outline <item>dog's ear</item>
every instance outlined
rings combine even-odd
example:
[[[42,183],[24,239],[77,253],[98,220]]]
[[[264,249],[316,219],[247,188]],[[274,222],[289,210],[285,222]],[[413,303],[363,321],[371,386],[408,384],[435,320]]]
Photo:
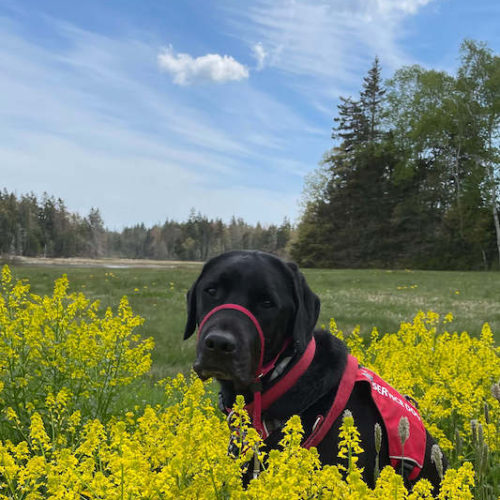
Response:
[[[184,340],[188,339],[192,335],[196,329],[197,324],[196,319],[197,314],[196,313],[196,290],[199,279],[198,278],[187,293],[186,297],[187,301],[187,317],[184,334]]]
[[[195,331],[197,326],[197,312],[196,308],[197,300],[197,290],[199,282],[206,272],[210,269],[212,265],[219,261],[225,254],[219,256],[211,259],[205,263],[198,277],[191,287],[186,296],[187,302],[187,316],[184,334],[184,340],[188,339]]]
[[[317,295],[312,292],[307,283],[303,275],[299,270],[295,263],[289,262],[287,264],[292,273],[294,286],[294,297],[296,304],[296,314],[292,332],[295,349],[298,353],[303,353],[312,337],[314,328],[318,319],[320,310],[320,300]]]

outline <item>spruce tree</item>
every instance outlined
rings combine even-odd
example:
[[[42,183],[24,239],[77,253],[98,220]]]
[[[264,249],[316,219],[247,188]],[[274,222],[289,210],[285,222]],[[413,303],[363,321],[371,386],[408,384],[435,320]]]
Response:
[[[298,236],[294,257],[302,253],[308,261],[342,267],[380,265],[380,243],[386,233],[391,210],[387,205],[388,185],[393,167],[389,152],[384,144],[385,135],[382,128],[384,113],[384,89],[381,82],[381,71],[379,61],[376,57],[365,78],[357,100],[341,97],[331,137],[338,142],[324,162],[329,175],[323,199],[309,205],[306,210],[315,214],[307,213],[298,229]],[[318,228],[328,229],[328,233],[308,243],[306,236],[317,235],[318,231],[311,228],[312,220]]]
[[[360,102],[367,128],[366,141],[371,144],[377,142],[382,136],[382,129],[384,96],[386,92],[382,85],[381,76],[381,70],[378,57],[376,56],[372,66],[363,80],[363,88],[360,94]]]

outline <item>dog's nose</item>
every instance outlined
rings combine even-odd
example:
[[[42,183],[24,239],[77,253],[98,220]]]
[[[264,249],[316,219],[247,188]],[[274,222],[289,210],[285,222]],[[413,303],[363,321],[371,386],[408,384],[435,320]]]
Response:
[[[207,334],[204,341],[205,347],[210,351],[214,353],[231,354],[236,350],[236,341],[234,337],[231,333],[222,331],[215,331]]]

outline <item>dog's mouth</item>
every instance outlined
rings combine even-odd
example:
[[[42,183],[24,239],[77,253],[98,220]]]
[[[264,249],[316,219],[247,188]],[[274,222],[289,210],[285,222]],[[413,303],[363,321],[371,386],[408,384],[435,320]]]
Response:
[[[197,370],[195,369],[200,379],[204,381],[210,378],[215,378],[219,380],[231,380],[233,377],[228,373],[219,369],[203,369]]]
[[[200,379],[204,381],[210,378],[214,378],[220,381],[232,381],[237,388],[246,388],[252,383],[252,376],[242,375],[239,370],[233,368],[226,370],[222,367],[208,366],[195,362],[193,368]]]

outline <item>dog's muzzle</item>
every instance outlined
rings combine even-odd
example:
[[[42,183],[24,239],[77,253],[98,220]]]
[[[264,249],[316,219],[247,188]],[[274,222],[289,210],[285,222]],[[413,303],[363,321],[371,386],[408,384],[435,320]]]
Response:
[[[252,323],[255,327],[258,333],[260,342],[260,352],[258,365],[251,387],[254,396],[253,409],[253,424],[256,430],[263,436],[264,430],[261,420],[261,378],[275,367],[276,361],[289,344],[289,341],[285,342],[284,346],[273,360],[265,366],[263,365],[264,357],[265,340],[263,331],[256,317],[246,308],[237,304],[223,304],[214,308],[205,315],[200,324],[198,330],[198,343],[204,327],[209,318],[221,310],[235,310],[240,312],[246,316]],[[203,340],[205,349],[211,349],[223,355],[228,354],[232,354],[236,348],[236,339],[228,332],[215,331],[208,334]],[[225,373],[221,373],[222,379]],[[211,370],[211,375],[215,372]]]

